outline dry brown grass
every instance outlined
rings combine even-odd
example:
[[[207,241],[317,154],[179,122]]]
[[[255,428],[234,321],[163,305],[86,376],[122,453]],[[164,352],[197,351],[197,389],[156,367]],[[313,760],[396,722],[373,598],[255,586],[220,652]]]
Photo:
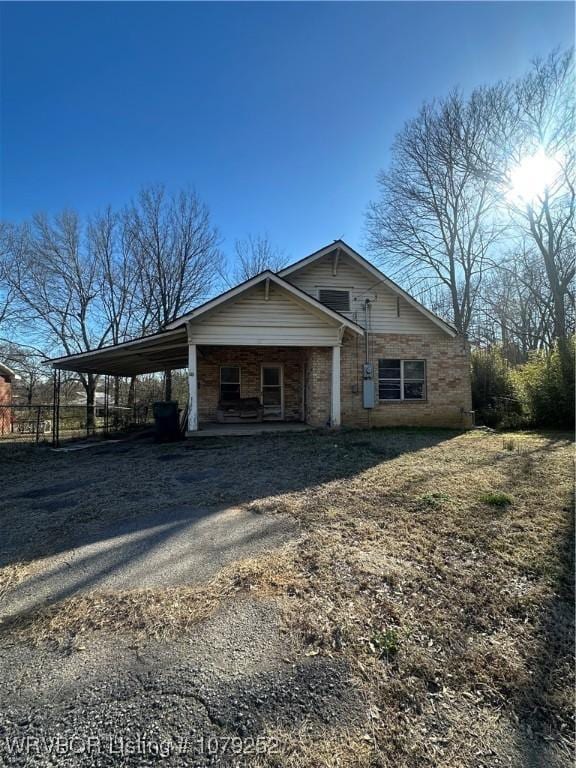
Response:
[[[285,752],[286,764],[302,766],[473,765],[475,760],[490,762],[497,750],[519,751],[517,731],[528,741],[536,734],[555,746],[560,754],[570,755],[573,729],[573,614],[572,579],[573,515],[570,502],[573,482],[571,442],[533,434],[513,435],[517,450],[511,453],[496,434],[470,433],[414,454],[407,453],[369,468],[351,480],[330,482],[303,496],[295,495],[276,500],[301,518],[309,535],[299,553],[299,568],[309,576],[302,592],[286,603],[286,619],[308,652],[347,655],[372,706],[386,718],[372,722],[376,742],[367,752],[348,749],[347,758],[332,744],[327,751],[317,749],[317,739]],[[494,505],[485,501],[487,493],[512,495],[512,504]],[[365,733],[353,735],[366,747]]]
[[[346,656],[369,706],[370,719],[362,728],[321,734],[301,730],[282,734],[283,752],[277,763],[271,755],[267,764],[307,768],[326,766],[450,766],[491,765],[496,750],[518,749],[518,737],[539,735],[565,754],[572,735],[572,654],[573,622],[572,573],[573,515],[570,502],[573,487],[572,444],[566,435],[518,433],[506,438],[484,432],[439,435],[438,441],[413,450],[418,432],[376,431],[372,433],[345,433],[335,438],[305,436],[303,442],[287,443],[281,460],[305,474],[306,451],[324,451],[327,479],[246,503],[261,513],[289,512],[301,521],[304,539],[275,553],[232,564],[205,586],[74,597],[14,628],[41,638],[96,629],[134,631],[154,635],[176,635],[210,614],[221,601],[241,592],[278,597],[285,621],[304,654]],[[485,500],[505,493],[512,502],[497,506]]]
[[[12,563],[0,569],[0,603],[5,593],[14,587],[19,583],[25,580],[29,574],[32,566],[28,563]]]
[[[378,749],[378,744],[374,730],[368,724],[366,730],[350,729],[344,725],[341,729],[325,728],[320,736],[313,728],[307,729],[305,724],[296,729],[272,728],[268,731],[267,736],[275,739],[279,749],[277,753],[262,755],[250,763],[251,768],[332,768],[364,768],[373,764],[374,751]]]

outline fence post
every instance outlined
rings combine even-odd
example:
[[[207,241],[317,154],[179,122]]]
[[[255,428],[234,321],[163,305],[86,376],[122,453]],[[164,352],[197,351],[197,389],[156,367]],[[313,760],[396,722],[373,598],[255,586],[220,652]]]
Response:
[[[36,430],[36,443],[38,446],[39,440],[40,421],[41,411],[41,407],[39,404],[37,408]]]

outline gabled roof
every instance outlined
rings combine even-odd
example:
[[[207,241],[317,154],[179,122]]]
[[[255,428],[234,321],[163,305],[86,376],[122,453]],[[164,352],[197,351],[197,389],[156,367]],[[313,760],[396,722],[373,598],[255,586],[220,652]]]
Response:
[[[306,293],[270,271],[266,271],[207,302],[169,324],[160,332],[136,339],[86,352],[54,358],[50,361],[54,368],[79,372],[125,376],[130,376],[164,369],[185,367],[188,362],[188,341],[186,329],[187,323],[201,317],[208,312],[233,300],[251,288],[268,280],[283,289],[312,312],[323,317],[333,325],[344,326],[362,336],[363,330],[360,326],[337,312],[328,308]]]
[[[352,320],[322,304],[314,297],[285,280],[285,276],[305,267],[316,260],[338,249],[342,251],[361,267],[427,317],[440,328],[452,336],[457,336],[456,329],[423,306],[343,241],[338,240],[276,273],[267,270],[210,300],[169,324],[160,332],[129,341],[91,351],[51,359],[53,367],[66,370],[124,376],[130,376],[170,368],[186,367],[188,359],[188,343],[185,324],[234,299],[253,287],[268,281],[280,287],[315,313],[334,323],[348,328],[360,335],[364,335],[364,329]],[[0,365],[0,372],[3,368],[15,375],[7,366]]]
[[[364,333],[362,327],[338,312],[329,308],[310,295],[285,280],[279,274],[266,270],[252,278],[208,301],[165,326],[165,330],[172,330],[198,318],[204,314],[223,304],[236,298],[243,293],[260,284],[269,281],[280,287],[304,304],[309,306],[316,314],[321,314],[332,321],[344,326],[361,335]]]
[[[452,336],[457,336],[457,331],[455,327],[432,312],[414,298],[341,239],[338,239],[323,248],[284,268],[277,273],[282,278],[308,266],[315,261],[331,253],[336,249],[340,249],[356,263],[372,275],[381,283],[385,285],[392,291],[399,296],[443,330]]]

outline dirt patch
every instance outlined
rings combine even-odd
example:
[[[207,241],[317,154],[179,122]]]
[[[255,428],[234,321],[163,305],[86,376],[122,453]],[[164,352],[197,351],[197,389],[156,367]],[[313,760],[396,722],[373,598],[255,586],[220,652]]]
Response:
[[[43,499],[51,496],[58,495],[75,491],[80,491],[90,485],[91,482],[75,480],[58,483],[53,485],[36,487],[16,495],[15,498],[24,499]]]

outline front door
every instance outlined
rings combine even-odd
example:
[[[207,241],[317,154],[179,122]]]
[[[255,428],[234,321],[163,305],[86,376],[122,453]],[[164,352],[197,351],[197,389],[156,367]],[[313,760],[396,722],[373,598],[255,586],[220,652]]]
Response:
[[[282,364],[263,364],[261,368],[261,395],[263,410],[263,418],[273,420],[281,420],[284,416],[283,370]]]

